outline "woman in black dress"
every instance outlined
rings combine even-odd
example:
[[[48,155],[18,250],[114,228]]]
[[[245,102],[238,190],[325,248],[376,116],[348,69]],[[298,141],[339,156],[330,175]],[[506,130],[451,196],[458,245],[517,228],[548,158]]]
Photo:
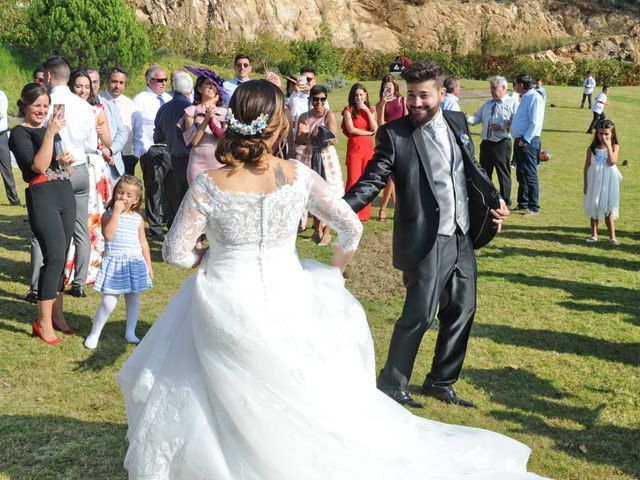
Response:
[[[41,247],[44,259],[38,282],[38,320],[32,323],[32,334],[50,345],[60,344],[61,340],[55,336],[54,328],[71,335],[75,332],[66,323],[63,313],[63,275],[66,253],[71,240],[75,218],[75,202],[70,180],[72,157],[69,152],[65,151],[58,133],[66,124],[63,110],[54,111],[46,127],[42,127],[49,110],[50,98],[46,89],[36,82],[25,86],[17,103],[24,122],[12,129],[9,144],[28,187],[25,192],[30,226]],[[62,153],[56,155],[54,144]]]

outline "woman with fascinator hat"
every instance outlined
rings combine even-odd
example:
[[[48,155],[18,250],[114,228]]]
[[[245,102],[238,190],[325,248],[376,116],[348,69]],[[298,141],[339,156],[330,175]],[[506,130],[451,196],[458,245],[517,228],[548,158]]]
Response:
[[[197,76],[197,80],[194,89],[194,101],[192,106],[186,108],[184,118],[177,124],[182,131],[185,144],[191,147],[187,169],[187,180],[190,185],[200,172],[207,169],[221,168],[222,164],[216,160],[215,153],[219,139],[224,135],[224,121],[226,110],[223,106],[224,99],[223,80],[212,71],[203,67],[184,67]]]
[[[272,146],[288,129],[282,92],[265,79],[243,82],[232,95],[227,116],[228,129],[215,151],[222,168],[203,171],[192,183],[162,247],[166,262],[197,270],[178,291],[117,376],[126,401],[129,446],[124,463],[131,479],[279,480],[502,479],[532,479],[525,469],[529,448],[500,434],[471,428],[446,425],[416,417],[376,388],[373,342],[362,307],[345,288],[342,272],[358,246],[363,226],[348,205],[333,193],[318,174],[299,162],[286,161],[271,154]],[[338,231],[330,266],[299,259],[294,251],[299,217],[305,208]],[[194,248],[198,237],[205,229],[210,246],[207,250]]]

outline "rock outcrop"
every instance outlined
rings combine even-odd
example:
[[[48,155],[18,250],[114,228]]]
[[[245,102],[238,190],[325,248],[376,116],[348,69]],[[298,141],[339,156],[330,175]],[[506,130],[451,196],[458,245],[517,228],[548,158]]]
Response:
[[[270,30],[285,39],[314,39],[318,34],[323,22],[331,27],[336,46],[363,47],[392,53],[405,45],[431,49],[442,43],[439,39],[446,28],[457,33],[461,41],[462,52],[476,47],[480,32],[481,18],[489,18],[489,27],[501,41],[510,45],[543,45],[553,39],[565,46],[539,53],[543,58],[556,59],[586,55],[598,58],[612,58],[630,61],[638,61],[640,49],[640,13],[634,8],[623,10],[604,2],[545,0],[534,2],[526,0],[500,1],[449,0],[446,4],[432,0],[263,0],[131,0],[137,9],[138,16],[151,22],[166,25],[169,29],[210,26],[250,38],[260,31]]]

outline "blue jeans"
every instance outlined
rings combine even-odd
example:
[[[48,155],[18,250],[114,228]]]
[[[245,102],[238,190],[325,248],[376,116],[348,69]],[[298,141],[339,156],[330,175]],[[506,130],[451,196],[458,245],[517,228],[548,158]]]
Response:
[[[539,186],[537,170],[538,154],[540,147],[540,137],[533,137],[530,143],[524,145],[523,147],[519,146],[520,138],[514,139],[514,161],[516,165],[516,176],[518,183],[518,193],[517,200],[519,208],[528,209],[536,213],[539,209]]]

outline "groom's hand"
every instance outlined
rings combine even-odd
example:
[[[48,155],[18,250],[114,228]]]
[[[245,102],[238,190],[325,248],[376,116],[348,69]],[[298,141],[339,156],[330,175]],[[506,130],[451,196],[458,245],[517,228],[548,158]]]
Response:
[[[501,233],[501,226],[508,216],[509,216],[510,212],[503,199],[500,199],[500,208],[496,209],[491,209],[490,211],[494,218],[492,219],[494,223],[498,225],[497,233]]]

